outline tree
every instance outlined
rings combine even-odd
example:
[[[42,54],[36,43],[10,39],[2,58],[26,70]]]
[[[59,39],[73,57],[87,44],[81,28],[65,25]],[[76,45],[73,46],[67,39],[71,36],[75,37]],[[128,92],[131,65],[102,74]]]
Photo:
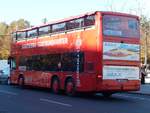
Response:
[[[23,19],[19,19],[18,21],[14,21],[9,25],[7,25],[7,24],[3,22],[4,23],[0,23],[0,59],[7,59],[9,55],[10,51],[11,39],[11,33],[17,30],[24,29],[30,27],[30,23],[27,21]]]
[[[141,37],[141,56],[142,62],[146,65],[149,61],[150,63],[150,46],[148,46],[150,43],[150,39],[149,41],[150,37],[150,19],[145,16],[142,15],[140,19],[140,23]]]
[[[27,21],[23,19],[19,19],[18,21],[14,21],[10,23],[8,30],[8,33],[14,32],[15,31],[23,29],[28,28],[30,27],[30,23]]]
[[[6,58],[4,57],[8,55],[8,50],[7,52],[8,48],[7,50],[7,44],[4,42],[7,40],[5,34],[7,34],[8,25],[6,23],[2,22],[1,24],[0,22],[0,59],[4,58]]]
[[[6,23],[2,22],[1,24],[0,22],[0,36],[2,39],[3,35],[3,34],[7,34],[8,25]]]

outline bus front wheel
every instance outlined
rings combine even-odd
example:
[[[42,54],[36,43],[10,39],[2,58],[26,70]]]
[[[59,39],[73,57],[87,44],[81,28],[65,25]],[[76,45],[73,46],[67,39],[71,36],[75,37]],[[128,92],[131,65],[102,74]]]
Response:
[[[58,78],[53,78],[52,81],[52,87],[51,85],[52,89],[52,92],[56,94],[58,94],[60,90],[60,86]]]
[[[75,96],[75,85],[72,79],[68,79],[66,82],[65,89],[66,94],[69,96]]]

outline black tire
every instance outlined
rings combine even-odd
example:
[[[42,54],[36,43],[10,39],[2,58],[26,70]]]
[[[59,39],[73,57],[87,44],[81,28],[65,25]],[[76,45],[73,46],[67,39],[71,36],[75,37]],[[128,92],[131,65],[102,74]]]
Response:
[[[69,96],[75,96],[76,95],[75,84],[73,80],[74,79],[68,79],[65,84],[65,93]]]
[[[111,97],[113,93],[107,92],[103,92],[102,95],[106,98],[110,98]]]
[[[52,79],[52,81],[51,88],[53,93],[55,94],[59,94],[60,92],[60,83],[58,78],[56,77]]]

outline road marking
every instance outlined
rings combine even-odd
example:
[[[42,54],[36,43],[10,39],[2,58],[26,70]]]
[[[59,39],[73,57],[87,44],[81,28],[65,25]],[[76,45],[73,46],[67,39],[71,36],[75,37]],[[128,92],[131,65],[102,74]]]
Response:
[[[19,95],[16,93],[4,90],[0,90],[0,94],[1,93],[12,95]]]
[[[134,97],[126,95],[123,95],[117,94],[117,96],[128,98],[137,99],[145,101],[146,99],[146,101],[150,101],[150,99],[147,98],[137,97],[134,96]]]
[[[56,101],[47,99],[41,98],[40,101],[48,102],[51,103],[60,105],[68,107],[72,107],[72,105],[70,104],[68,104]]]

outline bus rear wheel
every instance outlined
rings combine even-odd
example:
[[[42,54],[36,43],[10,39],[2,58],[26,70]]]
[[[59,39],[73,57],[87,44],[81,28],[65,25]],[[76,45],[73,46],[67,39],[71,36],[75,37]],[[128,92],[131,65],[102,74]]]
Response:
[[[52,92],[56,94],[59,94],[60,90],[60,84],[58,78],[53,78],[52,81],[52,86],[51,84],[52,90]]]
[[[75,85],[72,79],[68,79],[66,82],[65,87],[65,93],[69,96],[75,96],[76,92],[75,94]]]

